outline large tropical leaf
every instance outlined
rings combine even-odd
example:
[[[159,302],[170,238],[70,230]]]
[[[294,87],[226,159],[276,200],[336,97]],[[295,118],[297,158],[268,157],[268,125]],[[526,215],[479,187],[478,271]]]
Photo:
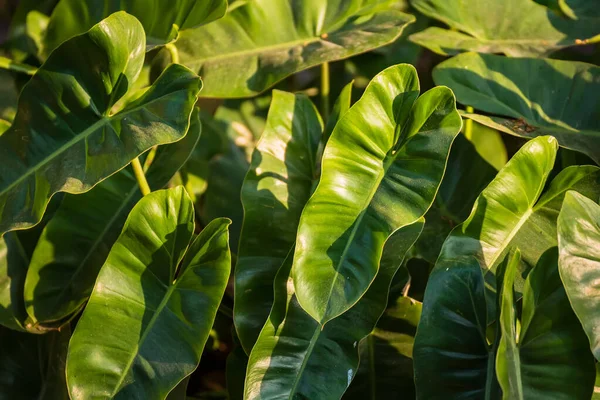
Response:
[[[69,326],[62,330],[42,335],[35,335],[27,333],[23,333],[0,327],[0,400],[69,400],[65,377],[65,365],[70,332]]]
[[[28,228],[40,220],[49,199],[56,192],[80,193],[89,190],[96,184],[127,165],[133,158],[154,145],[174,142],[182,138],[188,130],[191,112],[201,85],[200,78],[184,67],[176,65],[169,67],[144,95],[115,114],[110,110],[136,79],[143,65],[145,40],[142,26],[134,17],[122,12],[112,15],[83,35],[70,39],[59,47],[24,87],[19,99],[19,107],[13,124],[0,138],[0,234],[10,230]]]
[[[210,22],[222,17],[226,13],[227,5],[227,0],[178,0],[165,2],[161,0],[150,1],[146,0],[100,1],[61,0],[52,13],[44,39],[44,52],[48,54],[66,40],[87,31],[94,25],[115,12],[124,11],[136,17],[142,24],[146,34],[146,42],[148,49],[174,41],[177,37],[180,30],[190,29]]]
[[[600,40],[600,27],[594,22],[576,22],[562,17],[532,0],[411,0],[412,5],[419,11],[426,15],[444,22],[455,30],[432,27],[411,36],[411,40],[442,55],[453,55],[463,51],[471,51],[483,53],[504,53],[513,57],[542,56],[562,48],[586,43],[590,40]]]
[[[27,275],[24,294],[28,313],[34,323],[42,324],[63,320],[82,307],[92,291],[98,273],[105,261],[112,246],[118,237],[129,212],[142,196],[136,179],[132,171],[125,169],[106,180],[87,193],[80,195],[66,195],[58,211],[45,228],[33,254]],[[163,188],[186,161],[198,141],[201,130],[198,116],[195,115],[188,133],[185,138],[175,143],[159,147],[155,158],[146,174],[150,187],[155,190]]]
[[[436,83],[449,86],[455,93],[459,102],[496,116],[490,116],[471,114],[466,116],[482,124],[517,136],[530,138],[542,135],[554,135],[561,146],[582,152],[600,164],[600,68],[591,64],[577,62],[545,59],[529,59],[525,58],[513,59],[492,55],[469,53],[460,55],[442,63],[435,69],[433,75]]]
[[[206,85],[202,95],[209,97],[246,97],[262,92],[289,75],[324,62],[342,59],[387,44],[398,37],[405,26],[415,20],[412,16],[393,10],[387,0],[338,0],[325,2],[320,0],[298,2],[294,0],[255,0],[242,3],[220,20],[208,25],[182,33],[176,43],[182,63],[201,74]]]
[[[385,69],[371,82],[362,98],[345,113],[336,126],[324,152],[322,163],[322,175],[318,186],[303,211],[299,225],[293,261],[294,284],[299,303],[317,321],[322,325],[351,308],[367,290],[377,274],[384,243],[393,232],[418,220],[428,210],[439,187],[444,173],[451,144],[461,127],[461,120],[455,106],[454,96],[448,88],[440,87],[430,90],[417,99],[420,90],[415,68],[406,64]]]
[[[525,144],[498,174],[478,198],[468,219],[454,229],[445,242],[427,286],[422,317],[415,342],[415,364],[417,391],[426,398],[441,398],[449,392],[465,398],[481,398],[493,392],[488,367],[493,362],[494,347],[486,343],[486,327],[497,319],[496,287],[499,280],[498,267],[511,247],[519,247],[522,251],[516,285],[521,292],[524,285],[522,275],[537,265],[543,254],[557,245],[556,232],[556,219],[566,191],[571,189],[592,195],[600,195],[600,169],[593,167],[570,167],[564,170],[547,186],[546,181],[553,167],[557,149],[557,142],[552,137],[539,137]],[[452,373],[447,373],[445,365],[453,365]]]
[[[558,237],[560,256],[559,266],[560,274],[573,309],[581,322],[589,339],[594,356],[600,360],[600,330],[598,322],[598,311],[600,307],[598,299],[598,278],[600,274],[600,206],[593,201],[575,192],[568,192],[558,219]],[[598,199],[598,195],[593,198]]]
[[[317,177],[317,153],[323,129],[323,123],[314,105],[306,96],[274,91],[266,127],[254,152],[251,165],[242,187],[242,202],[244,206],[244,220],[235,274],[235,297],[234,320],[240,341],[245,350],[249,354],[269,314],[273,300],[273,281],[277,272],[294,247],[300,215],[314,187],[314,181]]]
[[[227,228],[230,222],[222,218],[210,224],[194,239],[194,205],[180,185],[173,189],[155,192],[144,197],[131,211],[121,235],[113,247],[99,275],[89,301],[70,342],[67,363],[67,381],[72,399],[106,398],[128,399],[135,398],[163,398],[197,366],[227,283],[230,267]]]
[[[521,315],[519,319],[519,330],[517,326],[517,313],[513,287],[518,268],[520,253],[516,252],[508,266],[501,291],[501,309],[499,322],[501,327],[501,334],[496,361],[497,376],[505,400],[544,399],[590,399],[594,387],[595,375],[595,364],[582,328],[570,305],[560,278],[558,268],[558,252],[556,247],[543,254],[539,262],[527,277],[523,294]]]
[[[302,309],[296,298],[293,280],[290,275],[291,259],[280,269],[275,280],[275,297],[272,311],[251,353],[246,378],[245,399],[301,398],[330,400],[339,399],[350,384],[359,367],[359,343],[373,330],[387,303],[390,284],[406,253],[421,232],[424,223],[422,219],[415,223],[401,228],[390,237],[386,244],[379,273],[370,288],[353,308],[323,327]]]

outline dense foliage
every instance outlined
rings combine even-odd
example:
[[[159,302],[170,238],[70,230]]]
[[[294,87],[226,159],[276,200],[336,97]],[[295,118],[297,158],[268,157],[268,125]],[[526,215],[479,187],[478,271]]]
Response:
[[[595,365],[600,358],[600,66],[600,4],[595,0],[248,0],[246,0],[10,0],[0,14],[0,118],[0,400],[185,399],[570,399],[600,398]]]

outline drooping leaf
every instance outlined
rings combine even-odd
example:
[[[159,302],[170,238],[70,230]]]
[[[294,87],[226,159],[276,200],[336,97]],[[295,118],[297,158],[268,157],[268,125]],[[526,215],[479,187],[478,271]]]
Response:
[[[412,351],[414,343],[414,337],[421,314],[422,304],[408,297],[401,297],[384,312],[375,329],[360,345],[360,366],[356,376],[342,399],[347,400],[377,400],[383,398],[393,398],[399,394],[407,398],[415,398],[415,391],[413,377]]]
[[[499,170],[507,163],[508,159],[507,150],[500,132],[485,125],[472,121],[472,128],[468,139],[473,145],[479,156],[496,169]],[[464,121],[464,126],[470,122]]]
[[[131,211],[121,235],[113,247],[99,275],[89,301],[71,339],[67,363],[67,381],[72,399],[106,398],[164,398],[177,384],[197,367],[228,280],[230,265],[227,228],[230,222],[222,218],[210,224],[194,239],[194,213],[192,203],[182,187],[172,189],[154,192],[144,197]]]
[[[423,225],[423,218],[415,223],[399,229],[388,239],[381,261],[380,271],[370,288],[355,306],[323,327],[302,309],[296,297],[291,271],[290,258],[279,271],[275,279],[275,297],[272,311],[251,353],[246,378],[245,399],[276,398],[339,399],[350,384],[359,366],[359,343],[373,330],[387,303],[390,284],[406,253],[421,232]]]
[[[80,195],[66,195],[58,211],[45,228],[31,259],[26,281],[24,294],[28,313],[34,323],[43,324],[63,320],[81,308],[91,293],[99,271],[105,261],[112,246],[121,232],[124,223],[130,211],[142,196],[136,178],[130,169],[124,169],[106,180],[87,193]],[[150,187],[155,190],[163,188],[177,171],[186,161],[199,139],[201,128],[198,116],[194,114],[190,128],[185,138],[176,143],[159,146],[155,159],[146,174]]]
[[[19,108],[13,124],[0,138],[0,234],[10,230],[28,228],[40,220],[50,197],[57,192],[82,193],[125,166],[136,156],[155,145],[174,142],[182,138],[188,130],[190,117],[201,83],[200,78],[184,67],[176,65],[169,67],[144,95],[115,114],[111,114],[111,108],[127,91],[128,85],[135,81],[142,67],[144,56],[144,37],[142,25],[133,17],[121,12],[112,15],[85,34],[69,40],[60,46],[24,87],[19,99]]]
[[[371,82],[362,98],[345,113],[336,126],[324,152],[320,182],[302,213],[295,247],[293,273],[296,295],[303,308],[322,325],[351,308],[367,290],[377,273],[384,243],[393,231],[413,223],[423,216],[430,206],[441,182],[452,142],[460,130],[462,121],[456,110],[454,97],[451,91],[443,87],[434,88],[417,99],[419,86],[416,70],[410,65],[399,65],[383,71]]]
[[[69,328],[43,335],[35,335],[27,333],[23,333],[0,327],[0,400],[69,400],[65,377],[65,364],[70,332]]]
[[[148,50],[175,40],[181,30],[190,29],[213,21],[222,17],[227,9],[227,0],[205,0],[199,1],[193,0],[157,1],[137,0],[105,1],[99,2],[95,1],[61,0],[52,13],[45,38],[44,51],[48,54],[66,40],[85,32],[97,23],[114,13],[120,11],[124,11],[136,17],[142,24],[146,34],[146,44]]]
[[[242,187],[242,202],[244,206],[244,220],[235,275],[235,288],[234,317],[237,333],[245,351],[249,354],[269,314],[273,301],[273,281],[278,270],[293,249],[300,215],[312,191],[317,173],[317,153],[323,129],[323,124],[316,108],[307,97],[274,90],[266,127],[254,152],[251,165]]]
[[[595,23],[576,23],[560,16],[532,0],[411,0],[411,4],[420,12],[430,17],[440,20],[455,30],[432,27],[411,36],[411,40],[437,53],[444,55],[454,55],[464,51],[472,51],[482,53],[503,53],[515,57],[537,57],[546,55],[558,49],[585,43],[589,40],[600,40],[600,27]]]
[[[498,130],[521,137],[530,138],[542,135],[554,135],[561,146],[584,153],[600,165],[600,67],[589,64],[577,62],[545,59],[511,59],[500,56],[470,53],[458,56],[442,63],[434,70],[434,78],[437,84],[448,85],[455,93],[459,102],[495,115],[491,117],[471,114],[465,116]]]
[[[200,74],[206,85],[202,95],[208,97],[247,97],[262,92],[289,75],[324,62],[342,59],[389,43],[398,37],[406,25],[414,21],[414,17],[394,10],[383,0],[338,0],[326,2],[313,0],[301,2],[290,0],[257,0],[242,3],[220,20],[208,25],[182,33],[176,44],[181,56],[182,63]]]
[[[520,255],[517,251],[508,266],[503,284],[500,317],[501,334],[496,361],[497,376],[505,400],[544,399],[590,399],[594,387],[595,375],[595,363],[585,339],[585,334],[570,305],[559,275],[557,248],[552,248],[543,255],[538,263],[528,276],[523,293],[522,312],[519,322],[520,329],[517,328],[517,314],[513,286],[518,267]]]
[[[597,321],[600,304],[596,295],[598,291],[598,277],[600,273],[600,205],[576,192],[567,192],[558,220],[558,239],[560,256],[559,265],[560,275],[573,309],[581,322],[590,342],[592,351],[596,359],[600,359],[600,330]],[[598,199],[598,195],[593,198]]]

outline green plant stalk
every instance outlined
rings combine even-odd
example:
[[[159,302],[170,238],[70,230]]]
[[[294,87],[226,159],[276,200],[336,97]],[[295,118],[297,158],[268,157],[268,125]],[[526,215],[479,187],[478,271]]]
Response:
[[[474,120],[468,119],[465,120],[464,130],[464,134],[466,138],[470,140],[472,139],[473,121]],[[469,106],[467,106],[465,111],[468,113],[473,113],[474,111],[473,107]]]
[[[151,190],[145,176],[143,168],[140,162],[139,158],[135,158],[131,163],[137,181],[143,196],[145,196],[151,193]]]
[[[18,63],[8,58],[4,57],[0,57],[0,68],[5,69],[12,71],[29,75],[34,75],[38,69],[34,67],[26,64]]]
[[[321,109],[322,116],[325,121],[328,119],[330,107],[330,101],[329,97],[330,93],[329,65],[330,63],[326,62],[321,65],[321,92],[320,90],[321,98],[321,105],[322,111]]]
[[[165,46],[170,55],[172,64],[178,64],[180,63],[180,59],[179,54],[177,49],[173,43],[170,43]]]

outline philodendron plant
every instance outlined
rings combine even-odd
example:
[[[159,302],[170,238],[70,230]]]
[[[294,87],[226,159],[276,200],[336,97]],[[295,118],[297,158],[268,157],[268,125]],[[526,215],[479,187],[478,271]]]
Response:
[[[594,3],[576,0],[271,0],[120,0],[8,0],[0,16],[0,60],[0,400],[146,399],[150,400],[225,399],[585,399],[598,398],[596,365],[600,358],[598,282],[600,275],[600,54],[600,13]]]

